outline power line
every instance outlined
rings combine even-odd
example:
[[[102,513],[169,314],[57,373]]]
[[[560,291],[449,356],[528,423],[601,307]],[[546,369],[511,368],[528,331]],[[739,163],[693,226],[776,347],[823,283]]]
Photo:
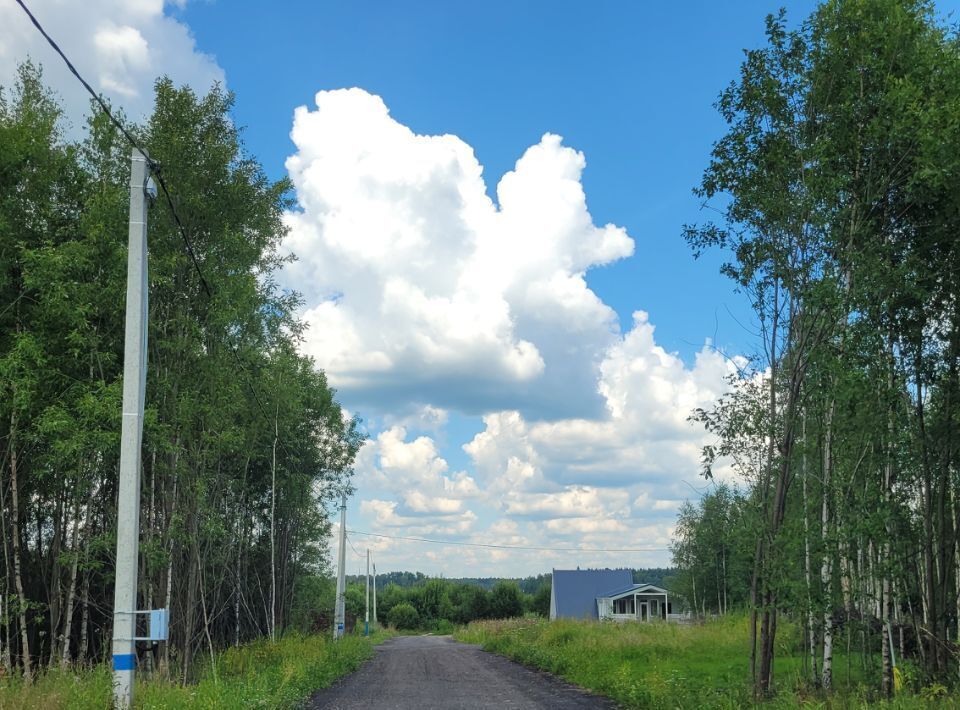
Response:
[[[69,70],[97,103],[114,126],[119,130],[129,143],[143,155],[164,196],[190,259],[208,299],[213,300],[213,292],[205,276],[185,227],[178,213],[159,164],[148,156],[147,152],[117,118],[113,114],[108,105],[79,72],[56,42],[46,31],[27,6],[23,0],[16,0],[17,4],[21,7],[35,27],[64,62]],[[231,340],[229,350],[240,368],[247,377],[247,385],[258,407],[266,422],[270,423],[270,417],[250,379],[250,373],[237,352],[238,348]],[[283,441],[278,436],[277,440],[289,458],[293,457]]]
[[[117,118],[113,114],[108,105],[79,72],[57,43],[45,30],[37,19],[26,5],[24,0],[15,0],[33,24],[56,53],[61,57],[68,69],[78,80],[97,103],[113,125],[117,128],[131,145],[143,154],[151,172],[155,176],[169,206],[186,248],[208,297],[212,298],[212,292],[203,274],[185,229],[176,210],[168,188],[160,170],[160,165],[149,157],[148,153]]]
[[[177,212],[165,181],[160,171],[159,163],[152,163],[156,167],[152,170],[169,206],[170,210],[189,256],[198,275],[202,286],[209,299],[213,301],[213,293],[206,279],[195,253],[184,226]]]
[[[353,545],[353,544],[348,535],[347,534],[346,539],[347,541],[353,551],[358,557],[362,557],[362,556]]]
[[[561,547],[529,546],[464,542],[460,541],[438,540],[418,537],[402,536],[397,536],[353,530],[348,533],[380,538],[420,542],[445,545],[486,548],[541,551],[580,552],[658,552],[669,551],[669,548],[595,548]]]
[[[111,121],[133,146],[146,156],[147,154],[126,129],[113,115],[100,95],[95,92],[90,85],[81,75],[54,40],[47,33],[33,14],[22,0],[15,0],[24,11],[32,23],[51,46],[63,60],[69,70],[81,83],[92,97],[100,106]],[[151,160],[147,158],[148,165],[152,167]]]

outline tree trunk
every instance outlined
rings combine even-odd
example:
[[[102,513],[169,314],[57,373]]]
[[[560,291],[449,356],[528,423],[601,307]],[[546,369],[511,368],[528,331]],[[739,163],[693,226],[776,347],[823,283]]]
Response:
[[[960,546],[954,544],[954,603],[955,607],[954,611],[957,624],[955,642],[960,648]],[[956,498],[956,490],[952,488],[951,495],[952,513],[954,522],[954,535],[956,539],[958,531],[957,525],[958,517],[958,508]],[[900,643],[901,649],[901,659],[903,655],[902,626],[900,630],[901,639]],[[960,657],[959,655],[956,662],[960,663]]]
[[[64,530],[66,523],[64,519],[67,507],[66,502],[66,493],[62,490],[56,497],[52,519],[53,532],[48,556],[50,560],[50,571],[47,595],[49,607],[49,638],[50,646],[48,663],[51,668],[56,667],[58,647],[57,641],[62,613],[61,595],[62,575],[60,559],[62,550]],[[38,527],[40,523],[39,513],[37,519]]]
[[[171,529],[172,521],[178,506],[178,490],[179,478],[176,467],[179,459],[179,433],[175,440],[174,450],[171,456],[173,481],[172,499],[170,503],[170,510],[167,520],[167,551],[168,557],[165,582],[165,591],[164,596],[165,606],[168,610],[172,610],[172,585],[174,562],[174,536]],[[164,645],[161,663],[161,672],[165,677],[170,678],[170,656],[172,643],[168,641]]]
[[[25,682],[29,684],[32,680],[32,669],[26,611],[28,603],[24,589],[21,565],[21,553],[19,491],[18,479],[17,428],[18,424],[16,408],[14,407],[11,414],[9,445],[10,449],[11,494],[12,546],[14,569],[14,579],[18,602],[18,620],[20,629],[22,662]]]
[[[822,616],[823,622],[822,636],[823,640],[821,687],[828,692],[832,687],[832,659],[833,643],[832,620],[832,557],[830,549],[830,525],[831,521],[830,496],[831,491],[833,419],[835,410],[835,400],[831,399],[827,412],[824,427],[823,459],[822,468],[823,488],[821,518],[821,533],[823,548],[823,554],[821,562],[821,592],[823,596]]]
[[[216,659],[210,629],[210,625],[206,600],[205,588],[202,564],[199,553],[199,546],[197,546],[197,561],[196,559],[199,577],[199,585],[204,626],[204,630],[207,642],[213,678],[215,685],[218,681]]]
[[[723,597],[723,609],[722,613],[725,615],[728,611],[728,591],[727,574],[726,559],[727,555],[725,547],[722,551],[722,563]]]
[[[80,637],[77,652],[77,657],[78,663],[82,664],[85,662],[88,648],[89,606],[90,571],[86,570],[84,574],[84,580],[81,598],[81,616]],[[85,563],[88,559],[89,555],[89,535],[85,544],[84,557]]]
[[[60,638],[60,669],[66,669],[70,662],[70,643],[76,586],[80,556],[78,535],[79,529],[79,495],[78,504],[74,511],[74,518],[71,538],[71,550],[72,560],[69,585],[64,613],[65,617]],[[89,503],[86,507],[84,529],[86,529],[86,520],[89,515]]]
[[[11,556],[9,540],[11,536],[8,532],[7,519],[7,503],[5,491],[6,487],[3,482],[3,472],[6,466],[6,458],[0,461],[0,535],[2,539],[4,562],[3,596],[0,600],[0,616],[3,620],[4,640],[2,657],[5,671],[9,672],[13,670],[13,660],[12,655],[13,640],[11,636],[11,618],[8,607],[11,596],[10,591]]]
[[[940,672],[940,650],[937,643],[935,620],[937,605],[936,591],[937,583],[934,566],[935,550],[933,523],[934,514],[933,507],[933,483],[925,421],[924,395],[921,376],[920,354],[915,357],[915,371],[917,396],[916,411],[920,443],[922,470],[922,480],[923,530],[924,540],[922,557],[925,592],[923,596],[924,622],[927,632],[926,643],[927,657],[930,668],[935,674]]]
[[[802,433],[804,444],[801,462],[802,484],[803,523],[804,531],[804,570],[807,600],[807,632],[811,679],[814,687],[819,687],[820,677],[819,678],[816,648],[816,626],[812,592],[811,556],[810,543],[807,476],[808,478],[806,447],[806,413],[804,412],[802,420]]]
[[[882,552],[881,569],[882,580],[881,587],[881,624],[886,631],[883,635],[882,647],[881,694],[888,699],[893,696],[893,655],[890,612],[891,582],[891,542],[893,534],[892,513],[892,490],[894,474],[896,421],[892,403],[887,407],[887,441],[883,480],[883,489],[882,494],[884,509],[886,539],[881,547]],[[888,331],[887,344],[887,383],[888,397],[893,398],[895,385],[894,366],[894,338],[892,332]]]
[[[278,412],[275,418],[275,434],[272,447],[271,478],[270,536],[271,583],[270,604],[270,637],[272,641],[276,641],[276,559],[275,524],[276,498],[276,451],[278,436]]]
[[[196,540],[196,526],[191,524],[191,547],[188,556],[189,571],[188,575],[186,604],[184,611],[183,640],[182,657],[183,666],[181,676],[181,684],[185,686],[188,680],[189,669],[192,658],[193,635],[195,628],[195,610],[198,579]],[[195,521],[196,515],[191,512],[191,516]]]

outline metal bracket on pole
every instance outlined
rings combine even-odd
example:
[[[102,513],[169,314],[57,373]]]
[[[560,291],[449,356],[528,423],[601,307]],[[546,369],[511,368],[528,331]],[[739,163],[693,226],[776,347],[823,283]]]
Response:
[[[169,632],[169,610],[165,609],[148,610],[120,611],[115,613],[126,616],[149,615],[149,628],[147,636],[130,636],[132,637],[116,640],[129,641],[149,641],[153,642],[162,641],[167,641]]]

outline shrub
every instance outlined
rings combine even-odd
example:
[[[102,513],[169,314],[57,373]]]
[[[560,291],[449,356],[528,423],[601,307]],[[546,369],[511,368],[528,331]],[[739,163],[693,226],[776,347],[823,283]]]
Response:
[[[455,631],[454,626],[447,618],[441,618],[434,623],[433,632],[442,635],[450,635]]]
[[[490,594],[490,614],[495,618],[503,619],[521,616],[523,611],[522,595],[517,583],[509,581],[501,581],[494,586]]]
[[[388,620],[389,624],[400,630],[408,630],[417,628],[419,624],[419,614],[414,606],[406,602],[401,602],[393,607],[388,614]]]

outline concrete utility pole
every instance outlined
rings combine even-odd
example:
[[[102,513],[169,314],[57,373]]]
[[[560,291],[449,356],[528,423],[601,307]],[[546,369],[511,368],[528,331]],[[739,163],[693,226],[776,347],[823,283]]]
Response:
[[[140,470],[147,353],[148,271],[147,229],[148,175],[146,156],[137,149],[132,150],[131,167],[123,388],[119,478],[117,539],[112,650],[113,658],[113,696],[116,709],[125,710],[132,706],[136,657],[135,646],[140,497]]]
[[[373,620],[374,628],[378,627],[377,626],[377,611],[376,588],[376,566],[374,562],[373,567]]]
[[[341,508],[338,565],[338,573],[336,591],[334,630],[334,638],[338,639],[344,634],[345,628],[345,566],[346,534],[346,496],[344,495],[341,501]]]
[[[366,569],[366,590],[365,613],[365,635],[369,636],[370,606],[370,552],[368,547],[366,557],[367,566]]]

